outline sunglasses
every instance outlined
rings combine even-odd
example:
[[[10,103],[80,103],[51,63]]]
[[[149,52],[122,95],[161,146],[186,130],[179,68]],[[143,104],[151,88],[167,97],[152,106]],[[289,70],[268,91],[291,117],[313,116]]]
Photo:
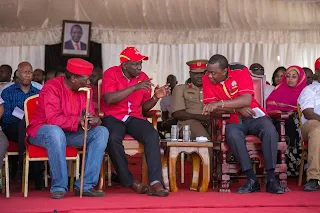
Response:
[[[255,67],[257,68],[252,68],[253,71],[257,71],[260,70],[264,71],[264,68],[262,67]]]
[[[292,75],[286,74],[286,78],[291,78],[295,79],[298,78],[298,75]]]

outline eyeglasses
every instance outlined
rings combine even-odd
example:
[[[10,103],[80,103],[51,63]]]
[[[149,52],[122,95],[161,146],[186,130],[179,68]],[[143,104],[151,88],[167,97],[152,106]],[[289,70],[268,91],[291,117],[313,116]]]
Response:
[[[294,75],[286,74],[286,78],[293,78],[294,79],[298,78],[298,75]]]

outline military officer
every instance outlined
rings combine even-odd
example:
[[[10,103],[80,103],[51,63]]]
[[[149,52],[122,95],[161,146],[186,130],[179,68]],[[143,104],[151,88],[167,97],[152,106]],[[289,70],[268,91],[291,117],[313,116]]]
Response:
[[[210,141],[210,136],[209,132],[210,128],[210,117],[202,114],[204,104],[203,104],[202,81],[202,77],[205,73],[208,60],[193,60],[186,63],[189,67],[190,71],[189,73],[190,75],[191,83],[183,84],[176,86],[173,91],[172,96],[172,116],[178,119],[178,123],[182,126],[189,125],[191,130],[191,138],[194,139],[201,136],[207,137]]]

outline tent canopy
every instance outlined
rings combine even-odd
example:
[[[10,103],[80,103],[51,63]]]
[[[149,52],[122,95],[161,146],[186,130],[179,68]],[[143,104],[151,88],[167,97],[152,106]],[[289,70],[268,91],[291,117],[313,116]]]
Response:
[[[61,41],[62,20],[71,20],[88,21],[92,22],[92,40],[103,43],[122,43],[126,41],[134,43],[176,43],[213,42],[217,43],[226,42],[258,42],[273,41],[277,43],[296,42],[319,43],[320,37],[320,5],[320,1],[286,0],[89,0],[0,0],[0,45],[36,45],[57,43]],[[300,33],[304,30],[303,35]]]

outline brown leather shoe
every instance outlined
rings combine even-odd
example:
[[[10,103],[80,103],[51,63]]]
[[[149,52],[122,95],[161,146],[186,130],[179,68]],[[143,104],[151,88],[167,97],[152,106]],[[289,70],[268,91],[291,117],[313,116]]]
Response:
[[[140,194],[146,194],[148,189],[148,185],[141,183],[137,182],[139,181],[134,181],[134,183],[129,187],[132,189],[137,193]]]
[[[166,189],[164,187],[161,182],[158,182],[154,184],[149,186],[148,191],[148,195],[153,196],[157,196],[164,197],[169,195],[169,191]]]

